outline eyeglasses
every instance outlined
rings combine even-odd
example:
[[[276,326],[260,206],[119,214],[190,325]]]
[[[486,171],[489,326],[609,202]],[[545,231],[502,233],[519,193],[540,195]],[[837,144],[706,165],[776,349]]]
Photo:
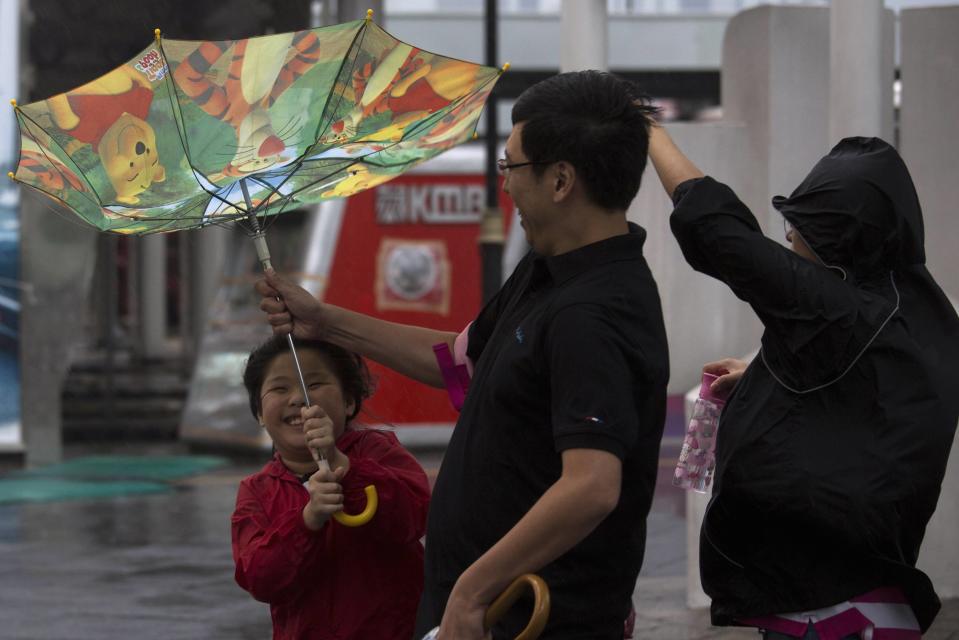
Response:
[[[518,163],[508,163],[507,159],[501,158],[496,161],[496,165],[498,170],[501,175],[505,175],[512,169],[530,165],[552,164],[556,161],[530,161]]]

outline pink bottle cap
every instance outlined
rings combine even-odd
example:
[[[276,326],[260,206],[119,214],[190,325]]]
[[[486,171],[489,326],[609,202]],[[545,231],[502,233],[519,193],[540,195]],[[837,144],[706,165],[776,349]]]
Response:
[[[713,382],[717,380],[719,376],[704,372],[702,375],[701,386],[699,392],[699,397],[713,402],[720,405],[724,404],[728,396],[728,391],[716,392],[712,391],[711,386]]]

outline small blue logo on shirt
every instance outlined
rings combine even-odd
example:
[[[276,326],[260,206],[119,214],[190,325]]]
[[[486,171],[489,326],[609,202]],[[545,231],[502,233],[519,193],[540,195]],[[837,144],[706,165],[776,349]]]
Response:
[[[525,339],[524,333],[522,329],[522,327],[517,327],[516,332],[515,330],[515,335],[517,342],[521,344],[524,342],[524,337]]]

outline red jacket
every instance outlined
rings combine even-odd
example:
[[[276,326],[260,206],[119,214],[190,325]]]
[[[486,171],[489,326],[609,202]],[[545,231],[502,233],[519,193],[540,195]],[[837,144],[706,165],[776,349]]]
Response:
[[[429,498],[428,480],[422,468],[391,433],[374,430],[349,430],[338,439],[337,447],[350,458],[350,469],[343,481],[346,513],[358,513],[365,505],[364,487],[373,483],[379,496],[379,508],[369,524],[350,529],[331,519],[316,533],[306,528],[301,513],[310,496],[301,482],[276,456],[260,471],[241,482],[231,523],[236,582],[256,599],[270,604],[275,639],[309,639],[408,640],[412,636],[416,611],[423,585],[423,548],[420,540],[424,534]]]

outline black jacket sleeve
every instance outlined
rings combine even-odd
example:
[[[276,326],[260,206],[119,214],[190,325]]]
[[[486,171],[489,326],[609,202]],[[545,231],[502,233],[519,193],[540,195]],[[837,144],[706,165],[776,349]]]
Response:
[[[766,355],[774,354],[779,373],[805,387],[812,380],[828,379],[853,362],[895,307],[885,298],[866,292],[843,280],[838,273],[798,255],[786,247],[764,236],[754,216],[729,187],[708,177],[682,183],[674,193],[675,208],[670,220],[672,230],[686,259],[694,269],[725,282],[739,298],[750,304],[766,328],[762,343]]]

